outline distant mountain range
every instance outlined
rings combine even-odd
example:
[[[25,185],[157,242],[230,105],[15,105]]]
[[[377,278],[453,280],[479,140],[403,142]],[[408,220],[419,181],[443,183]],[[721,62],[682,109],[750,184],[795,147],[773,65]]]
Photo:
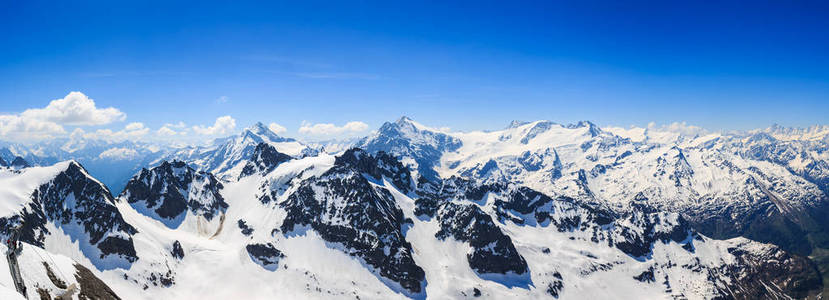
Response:
[[[588,121],[562,125],[550,121],[513,122],[501,131],[453,132],[430,127],[404,117],[384,125],[364,138],[348,142],[308,143],[278,136],[260,123],[204,146],[178,148],[141,142],[112,142],[64,139],[29,145],[0,143],[0,232],[4,241],[18,225],[26,246],[24,275],[30,297],[63,295],[70,289],[58,281],[83,283],[49,268],[80,274],[83,267],[100,283],[84,292],[123,298],[383,298],[644,298],[735,299],[815,297],[822,294],[829,267],[829,125],[795,129],[773,126],[767,129],[727,133],[661,128],[602,128]],[[14,285],[0,277],[2,288],[14,290]],[[66,262],[56,267],[50,256]]]

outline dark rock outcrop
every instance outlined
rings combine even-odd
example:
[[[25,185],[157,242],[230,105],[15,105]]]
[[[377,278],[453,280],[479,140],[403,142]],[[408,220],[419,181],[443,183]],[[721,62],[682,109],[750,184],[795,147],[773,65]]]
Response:
[[[19,156],[18,156],[14,158],[14,159],[10,164],[11,167],[18,168],[27,168],[32,166],[26,160]]]
[[[283,253],[277,249],[270,243],[264,244],[250,244],[246,246],[246,250],[250,256],[253,261],[260,265],[264,268],[272,271],[277,269],[280,260],[286,256]]]
[[[281,163],[291,160],[291,156],[279,152],[272,146],[266,143],[261,143],[256,146],[252,155],[248,162],[247,161],[241,172],[240,177],[249,176],[256,173],[265,174],[275,169]]]
[[[474,249],[467,256],[470,267],[479,274],[493,273],[502,274],[512,273],[517,274],[523,274],[528,271],[527,263],[515,248],[510,237],[504,234],[492,220],[490,216],[486,214],[473,204],[457,204],[450,202],[445,202],[437,211],[436,218],[441,226],[435,237],[442,240],[451,237],[458,241],[467,242]]]
[[[729,285],[732,296],[737,299],[785,298],[785,296],[801,299],[810,296],[821,290],[823,284],[822,279],[814,263],[803,257],[788,253],[777,247],[768,245],[759,249],[755,247],[750,250],[743,249],[740,245],[730,248],[727,251],[737,259],[737,263],[723,267],[724,271],[731,277],[732,281]]]
[[[397,158],[410,158],[416,163],[415,167],[419,174],[431,180],[440,178],[434,169],[440,161],[440,157],[444,152],[456,150],[462,146],[461,140],[446,134],[429,130],[423,130],[414,124],[412,120],[406,117],[402,117],[394,123],[388,122],[383,124],[375,135],[365,138],[358,143],[359,147],[370,153],[376,153],[382,151],[390,154]]]
[[[184,258],[184,252],[183,248],[178,240],[177,240],[172,244],[171,255],[175,258],[180,259]]]
[[[194,215],[201,216],[209,221],[226,210],[228,206],[220,192],[223,187],[222,183],[211,174],[195,170],[180,161],[165,162],[151,169],[143,169],[128,182],[120,197],[124,199],[141,213],[160,220],[169,227],[176,228],[183,218],[183,214],[188,210]]]
[[[79,264],[75,264],[76,272],[74,275],[80,286],[80,290],[78,296],[79,299],[91,299],[114,300],[120,300],[121,298],[107,285],[93,274],[90,270]]]
[[[343,251],[365,262],[376,274],[398,284],[407,294],[420,294],[423,290],[425,273],[412,259],[412,246],[404,239],[403,228],[412,221],[406,220],[388,189],[378,185],[385,176],[402,190],[411,185],[407,169],[394,159],[382,153],[372,156],[360,149],[352,149],[337,157],[334,166],[322,175],[304,180],[294,192],[280,206],[288,212],[280,228],[284,235],[296,234],[304,226],[308,226],[319,234],[327,242],[341,245]]]
[[[46,227],[46,223],[52,223],[70,233],[70,238],[88,246],[82,246],[81,250],[100,268],[110,268],[131,263],[138,259],[134,246],[132,236],[137,233],[136,229],[125,221],[115,206],[113,198],[106,187],[88,175],[81,165],[73,161],[68,163],[65,170],[57,174],[54,178],[38,187],[32,194],[32,201],[25,206],[20,214],[0,219],[0,227],[4,235],[9,235],[12,229],[20,225],[20,241],[43,247],[47,235],[52,234]],[[112,260],[121,261],[113,264]]]

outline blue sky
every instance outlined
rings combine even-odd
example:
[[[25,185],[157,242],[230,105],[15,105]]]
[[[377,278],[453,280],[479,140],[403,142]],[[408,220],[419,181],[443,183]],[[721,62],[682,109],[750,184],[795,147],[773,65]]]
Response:
[[[183,122],[187,127],[213,125],[218,117],[230,115],[239,129],[258,121],[279,123],[288,129],[283,135],[296,136],[302,124],[362,122],[373,128],[404,114],[427,125],[463,130],[503,128],[511,120],[547,119],[564,123],[589,119],[601,125],[629,126],[682,121],[714,130],[766,127],[774,123],[789,126],[826,125],[829,100],[829,4],[822,2],[783,3],[776,1],[717,3],[620,3],[597,1],[588,3],[534,2],[368,2],[296,1],[305,3],[174,3],[145,1],[135,4],[6,1],[0,5],[0,115],[20,116],[27,109],[43,107],[75,90],[93,99],[97,108],[114,107],[127,116],[89,125],[63,125],[68,133],[74,128],[119,130],[136,121],[154,132],[165,124]]]

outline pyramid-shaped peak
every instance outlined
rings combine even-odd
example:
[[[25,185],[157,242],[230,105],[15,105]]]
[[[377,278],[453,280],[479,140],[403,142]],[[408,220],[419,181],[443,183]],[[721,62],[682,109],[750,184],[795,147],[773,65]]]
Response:
[[[242,134],[243,137],[252,137],[255,142],[259,143],[264,141],[277,142],[293,141],[293,139],[281,137],[271,130],[267,125],[262,122],[257,122],[244,130]]]
[[[407,116],[402,116],[394,122],[386,122],[380,127],[379,131],[384,134],[390,134],[395,135],[404,134],[408,134],[420,131],[424,126],[420,125]]]
[[[270,130],[268,127],[268,126],[261,122],[257,122],[245,130],[250,131],[255,133],[259,133],[271,131]]]
[[[401,116],[396,122],[398,124],[410,124],[414,122],[412,119],[407,116],[403,115],[405,116]]]

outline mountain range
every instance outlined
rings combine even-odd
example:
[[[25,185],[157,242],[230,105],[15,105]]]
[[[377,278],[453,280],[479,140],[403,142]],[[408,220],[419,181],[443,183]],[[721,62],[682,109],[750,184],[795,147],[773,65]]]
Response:
[[[666,128],[603,128],[587,121],[564,125],[548,121],[514,122],[498,131],[455,132],[433,128],[403,117],[352,143],[307,143],[279,136],[260,123],[203,146],[173,147],[140,142],[55,140],[33,145],[3,143],[0,147],[0,231],[4,241],[16,229],[21,235],[20,267],[29,298],[42,297],[150,299],[155,298],[348,298],[371,299],[406,298],[454,299],[469,298],[643,298],[710,299],[814,298],[822,295],[829,265],[829,126],[795,129],[776,126],[760,130],[723,133],[673,130]],[[1,293],[15,294],[11,279],[0,276]]]

